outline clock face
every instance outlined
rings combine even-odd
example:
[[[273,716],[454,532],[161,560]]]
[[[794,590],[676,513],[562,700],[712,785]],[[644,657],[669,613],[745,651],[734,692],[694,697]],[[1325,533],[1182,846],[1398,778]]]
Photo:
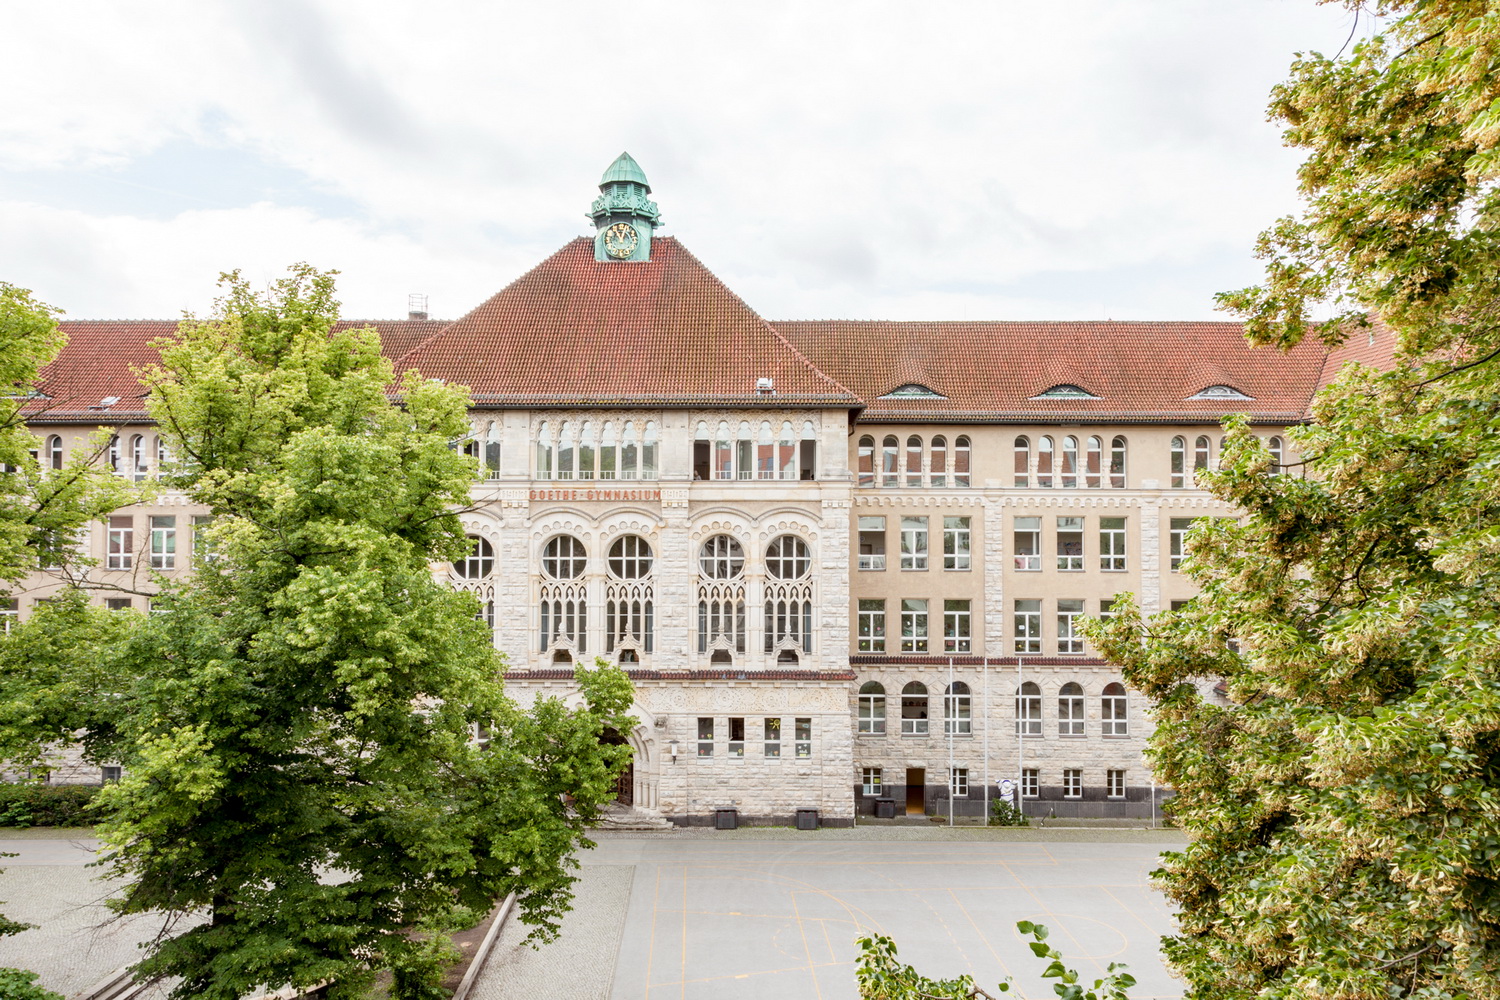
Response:
[[[618,259],[628,258],[635,250],[639,241],[639,236],[636,230],[627,223],[620,222],[612,225],[604,230],[603,243],[605,251],[611,256]]]

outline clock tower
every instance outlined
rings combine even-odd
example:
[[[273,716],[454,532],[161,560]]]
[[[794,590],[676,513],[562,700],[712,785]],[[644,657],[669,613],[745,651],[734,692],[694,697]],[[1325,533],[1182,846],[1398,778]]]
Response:
[[[622,152],[605,172],[599,185],[601,195],[593,202],[589,215],[596,225],[595,249],[597,261],[645,261],[650,259],[650,244],[653,230],[661,221],[656,203],[648,199],[651,189],[642,169],[628,153]]]

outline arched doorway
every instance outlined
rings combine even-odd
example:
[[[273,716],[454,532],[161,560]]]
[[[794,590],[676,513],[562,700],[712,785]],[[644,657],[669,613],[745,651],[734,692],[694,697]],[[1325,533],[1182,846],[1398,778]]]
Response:
[[[630,761],[616,779],[616,800],[626,806],[634,806],[634,771],[635,763],[633,747]],[[600,740],[603,745],[630,747],[629,741],[615,730],[607,727],[602,734]]]

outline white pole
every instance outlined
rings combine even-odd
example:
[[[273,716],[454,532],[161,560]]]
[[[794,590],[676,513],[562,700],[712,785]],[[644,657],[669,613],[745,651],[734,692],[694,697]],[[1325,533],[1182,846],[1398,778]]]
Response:
[[[1017,770],[1015,778],[1017,786],[1017,797],[1016,804],[1023,809],[1024,795],[1023,766],[1023,731],[1022,708],[1025,703],[1022,696],[1023,672],[1023,658],[1018,652],[1017,657],[1017,691],[1015,704],[1016,722],[1017,757]]]
[[[1153,829],[1157,829],[1157,793],[1156,784],[1153,773],[1151,787],[1151,808]]]
[[[956,720],[953,716],[953,710],[956,706],[957,700],[953,685],[953,657],[948,658],[949,679],[947,693],[944,706],[944,717],[948,740],[948,756],[950,783],[948,798],[949,826],[954,826],[954,736],[956,728]]]
[[[984,785],[983,808],[983,825],[987,826],[990,813],[988,790],[990,786],[989,757],[989,743],[988,739],[991,717],[988,684],[988,656],[983,659],[982,673],[983,671],[982,692],[984,706],[983,731],[983,777]]]

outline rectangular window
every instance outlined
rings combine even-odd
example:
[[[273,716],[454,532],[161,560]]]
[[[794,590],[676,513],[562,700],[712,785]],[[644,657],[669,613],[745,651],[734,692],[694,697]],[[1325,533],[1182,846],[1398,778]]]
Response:
[[[883,794],[882,771],[881,767],[863,767],[861,771],[862,794],[866,796],[879,796]]]
[[[203,566],[209,564],[217,557],[206,530],[211,526],[213,519],[212,515],[194,515],[192,519],[192,553],[195,566]]]
[[[736,758],[743,758],[745,749],[745,718],[729,717],[728,722],[728,756]]]
[[[928,566],[928,518],[903,516],[901,520],[901,570],[926,570]]]
[[[812,718],[796,718],[794,734],[795,756],[799,758],[810,758],[812,749]]]
[[[113,611],[130,610],[133,606],[133,601],[129,598],[108,598],[105,603],[107,610]]]
[[[122,776],[122,768],[118,765],[106,765],[101,768],[101,784],[109,784],[119,782]]]
[[[1125,771],[1111,769],[1106,772],[1106,794],[1109,799],[1123,799],[1125,795]]]
[[[176,515],[159,515],[150,517],[151,533],[151,568],[157,570],[175,570],[176,536]]]
[[[971,569],[971,544],[970,517],[944,517],[943,539],[944,569],[965,571]]]
[[[1063,798],[1074,799],[1082,797],[1082,770],[1075,768],[1068,768],[1063,770]]]
[[[857,624],[858,652],[882,653],[886,651],[885,604],[884,599],[860,599],[858,603]]]
[[[1126,517],[1100,517],[1100,569],[1106,571],[1123,571],[1127,569],[1126,556],[1126,538],[1125,533]]]
[[[859,516],[858,521],[858,570],[884,570],[886,566],[886,519],[882,516]]]
[[[1084,614],[1084,600],[1059,599],[1057,615],[1057,653],[1062,654],[1078,654],[1084,652],[1084,640],[1077,628],[1078,621]]]
[[[971,602],[967,600],[944,600],[944,652],[955,653],[966,653],[972,650],[971,631]]]
[[[1017,599],[1014,603],[1014,651],[1018,654],[1039,654],[1041,650],[1041,601],[1037,599]]]
[[[901,652],[928,653],[928,602],[924,599],[903,599],[901,603]]]
[[[19,621],[18,598],[0,598],[0,634],[9,634]]]
[[[1169,567],[1172,572],[1178,572],[1186,553],[1186,535],[1190,530],[1194,522],[1194,518],[1171,518],[1169,524]]]
[[[954,797],[969,795],[968,768],[952,767],[950,771],[950,795]]]
[[[698,717],[698,732],[697,755],[701,757],[713,757],[714,745],[714,719],[710,717]]]
[[[1041,569],[1041,517],[1028,517],[1014,518],[1014,558],[1016,570],[1031,571]]]
[[[1080,517],[1057,517],[1057,568],[1061,571],[1081,571],[1083,567],[1083,539],[1084,519]]]
[[[764,719],[764,755],[768,758],[779,758],[781,745],[781,719],[776,717]]]
[[[1107,622],[1115,616],[1114,606],[1116,602],[1114,599],[1102,599],[1100,603],[1099,617],[1101,621]]]
[[[1021,792],[1022,798],[1039,798],[1039,768],[1024,768],[1021,773]]]
[[[127,570],[132,568],[133,552],[133,517],[125,515],[109,517],[107,533],[107,550],[106,569],[111,570]]]

